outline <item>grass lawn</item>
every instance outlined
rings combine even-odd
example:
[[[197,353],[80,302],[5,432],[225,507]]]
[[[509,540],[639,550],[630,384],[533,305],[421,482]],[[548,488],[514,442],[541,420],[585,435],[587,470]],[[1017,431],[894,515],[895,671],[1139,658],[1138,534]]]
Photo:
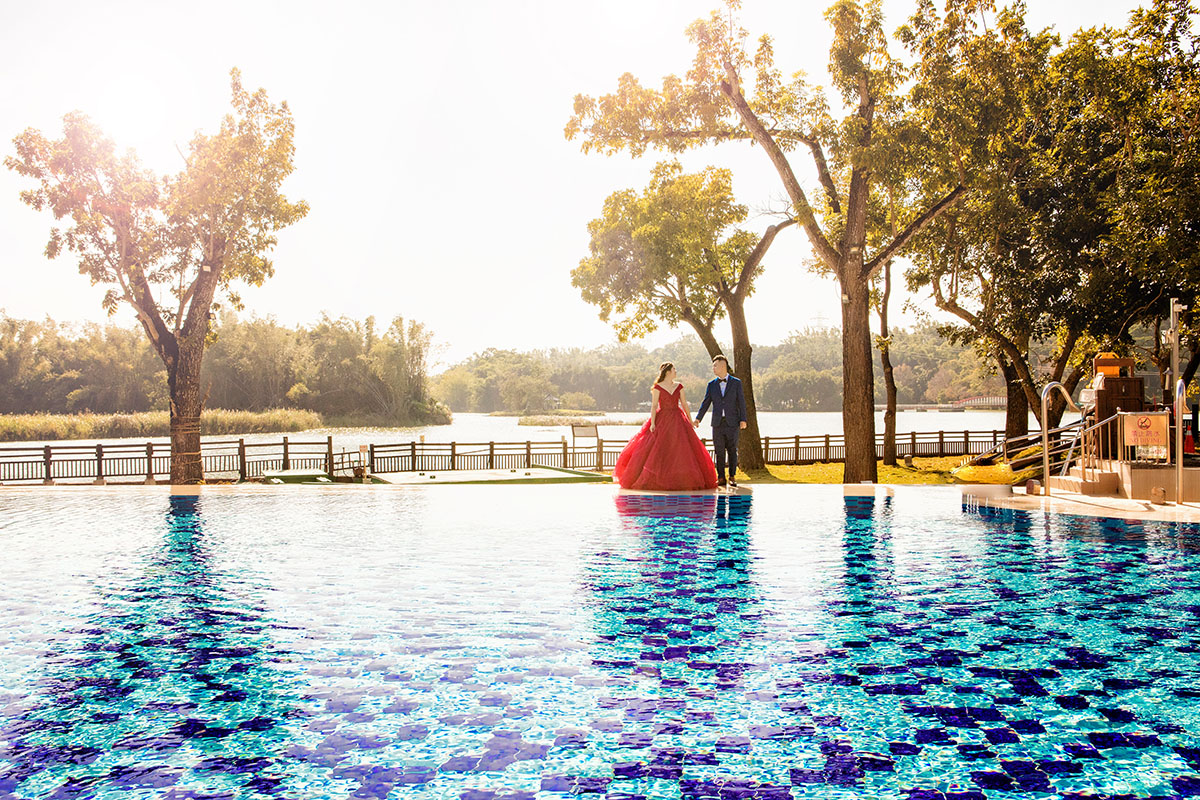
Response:
[[[905,468],[902,463],[895,467],[884,466],[881,461],[878,466],[878,483],[896,484],[1011,483],[1013,475],[1002,468],[972,467],[960,471],[957,477],[950,472],[962,462],[962,457],[931,457],[927,458],[915,458],[913,468]],[[744,479],[748,485],[774,483],[818,483],[835,484],[843,482],[844,465],[840,463],[819,463],[807,465],[768,465],[766,469],[749,474],[739,472],[739,480]]]

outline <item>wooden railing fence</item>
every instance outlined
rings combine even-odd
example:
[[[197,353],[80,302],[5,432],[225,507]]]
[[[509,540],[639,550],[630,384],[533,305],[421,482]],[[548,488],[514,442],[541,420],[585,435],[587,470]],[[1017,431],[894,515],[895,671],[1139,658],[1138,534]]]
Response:
[[[243,439],[203,441],[202,458],[207,479],[254,480],[269,470],[304,469],[319,471],[333,479],[367,472],[373,474],[459,470],[517,469],[541,466],[604,472],[613,468],[626,440],[600,440],[584,445],[545,441],[464,443],[419,442],[369,445],[359,450],[335,452],[332,436],[322,441],[290,441],[286,435],[279,442],[247,442]],[[170,446],[165,442],[0,447],[0,483],[87,481],[102,483],[118,478],[139,478],[151,484],[170,477]],[[897,456],[972,456],[989,450],[1003,441],[1002,431],[907,432],[897,436]],[[764,456],[769,464],[801,464],[844,461],[846,449],[842,434],[763,437]],[[883,434],[876,435],[876,456],[882,458]]]

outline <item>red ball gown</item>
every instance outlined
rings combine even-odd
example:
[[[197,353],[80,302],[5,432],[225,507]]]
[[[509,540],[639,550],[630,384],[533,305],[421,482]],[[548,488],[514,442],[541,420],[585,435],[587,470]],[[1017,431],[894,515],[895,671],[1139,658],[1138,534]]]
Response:
[[[658,407],[655,430],[651,432],[649,419],[630,440],[619,456],[614,471],[614,476],[623,488],[645,490],[676,491],[714,489],[717,484],[717,476],[713,460],[697,435],[690,420],[681,407],[682,383],[669,394],[655,383],[654,389],[658,392]]]

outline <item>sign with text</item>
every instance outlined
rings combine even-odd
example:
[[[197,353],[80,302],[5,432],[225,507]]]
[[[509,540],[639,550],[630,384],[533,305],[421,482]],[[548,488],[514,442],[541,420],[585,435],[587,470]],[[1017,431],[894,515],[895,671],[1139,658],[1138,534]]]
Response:
[[[1122,414],[1123,442],[1126,446],[1146,448],[1167,448],[1169,440],[1168,433],[1168,414],[1164,412],[1154,413],[1134,413]],[[1165,457],[1165,452],[1161,456],[1156,453],[1152,455],[1147,453],[1151,457]]]

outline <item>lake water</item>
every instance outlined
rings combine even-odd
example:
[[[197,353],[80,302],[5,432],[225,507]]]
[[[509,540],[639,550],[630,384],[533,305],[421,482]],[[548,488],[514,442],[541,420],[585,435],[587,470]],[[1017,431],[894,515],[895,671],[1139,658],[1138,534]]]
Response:
[[[543,441],[558,441],[572,436],[570,426],[521,426],[518,417],[456,412],[451,425],[398,428],[325,428],[287,433],[291,441],[316,441],[333,435],[335,450],[357,450],[360,445],[401,443],[416,440],[469,443]],[[960,412],[936,412],[899,411],[897,415],[897,432],[976,431],[1004,430],[1005,412],[992,410],[968,410]],[[774,437],[841,434],[841,412],[760,412],[758,416],[761,435]],[[627,440],[646,418],[645,412],[597,412],[594,416],[631,423],[626,425],[601,425],[598,432],[606,440]],[[87,444],[129,441],[145,442],[146,438],[137,438],[0,444],[0,447],[52,444]],[[280,441],[281,433],[247,435],[246,442]],[[883,412],[876,413],[876,431],[883,432]],[[701,436],[708,435],[707,419],[700,429]],[[233,436],[216,436],[204,440],[230,440]],[[1037,422],[1030,416],[1031,430],[1037,430]],[[165,436],[153,441],[167,441]]]

